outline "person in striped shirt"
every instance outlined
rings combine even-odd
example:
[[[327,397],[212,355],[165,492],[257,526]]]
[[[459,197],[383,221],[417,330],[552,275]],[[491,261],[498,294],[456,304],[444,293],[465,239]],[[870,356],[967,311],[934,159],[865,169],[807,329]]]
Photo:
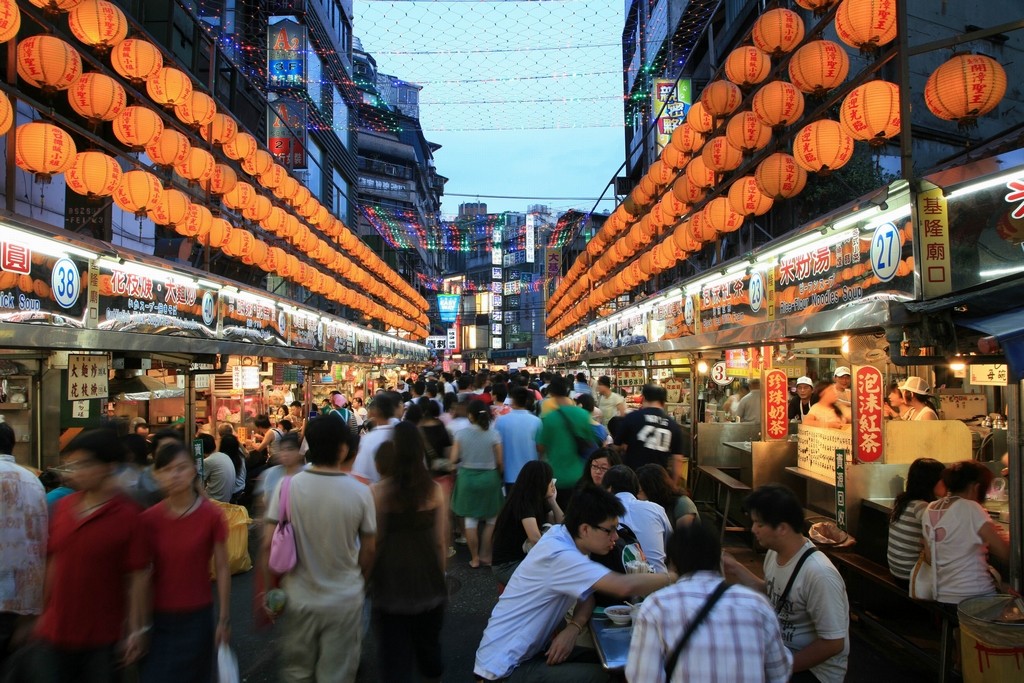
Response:
[[[919,458],[910,465],[907,476],[905,491],[896,497],[889,523],[887,558],[890,573],[905,587],[909,587],[910,576],[922,549],[922,517],[927,504],[946,494],[945,488],[941,480],[944,465],[939,461],[929,458]]]

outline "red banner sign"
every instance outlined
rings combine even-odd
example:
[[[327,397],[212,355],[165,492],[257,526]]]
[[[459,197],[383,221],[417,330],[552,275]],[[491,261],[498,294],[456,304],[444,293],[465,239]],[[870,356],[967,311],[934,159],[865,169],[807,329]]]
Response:
[[[782,440],[788,437],[788,381],[786,373],[779,369],[774,369],[765,373],[764,392],[765,420],[764,440]]]
[[[884,388],[882,372],[872,366],[862,366],[856,368],[854,376],[854,394],[853,421],[856,426],[854,430],[854,456],[861,462],[874,462],[880,460],[883,454],[883,408],[882,404]]]

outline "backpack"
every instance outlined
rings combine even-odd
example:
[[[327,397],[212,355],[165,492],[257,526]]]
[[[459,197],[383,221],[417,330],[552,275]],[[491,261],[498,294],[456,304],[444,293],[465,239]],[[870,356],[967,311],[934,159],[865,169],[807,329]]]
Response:
[[[340,409],[334,409],[330,411],[330,414],[341,420],[348,425],[350,432],[354,435],[359,435],[359,426],[356,421],[354,413],[346,408],[342,408]]]
[[[626,563],[636,561],[646,561],[646,557],[634,532],[624,524],[620,523],[618,529],[618,537],[612,550],[605,555],[592,555],[590,559],[613,571],[620,573],[626,573]],[[621,598],[600,593],[595,593],[597,605],[606,606],[621,604]]]

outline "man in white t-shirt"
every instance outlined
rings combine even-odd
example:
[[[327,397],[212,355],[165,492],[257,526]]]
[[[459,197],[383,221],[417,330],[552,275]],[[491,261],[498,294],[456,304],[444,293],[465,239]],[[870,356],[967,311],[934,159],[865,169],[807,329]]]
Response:
[[[764,562],[764,580],[760,579],[727,553],[722,557],[727,580],[763,591],[778,613],[784,643],[793,653],[794,681],[818,681],[822,683],[841,683],[846,675],[849,646],[849,602],[842,577],[825,555],[817,551],[812,542],[803,535],[804,523],[803,508],[793,492],[785,486],[770,484],[758,488],[746,499],[744,506],[752,520],[752,532],[759,544],[768,549]],[[797,572],[788,594],[782,599],[793,573]]]
[[[601,412],[601,420],[605,427],[608,427],[610,420],[616,416],[623,417],[626,413],[625,397],[613,391],[611,387],[612,382],[610,376],[600,376],[597,381],[597,393],[595,397],[595,402],[597,407]]]
[[[603,475],[601,485],[615,495],[624,506],[625,514],[620,521],[634,532],[648,562],[656,573],[664,573],[668,571],[666,563],[666,547],[673,528],[664,508],[659,504],[637,498],[639,483],[635,471],[624,465],[616,465]]]
[[[666,586],[674,576],[663,574],[618,574],[591,560],[589,554],[606,555],[614,546],[618,522],[624,511],[620,502],[608,492],[593,487],[577,492],[565,518],[565,524],[555,526],[544,535],[515,571],[493,611],[477,651],[474,669],[476,677],[483,680],[534,681],[607,681],[607,675],[595,658],[594,651],[575,647],[577,637],[584,631],[594,608],[593,591],[624,597],[636,595],[643,596]],[[573,617],[566,622],[566,615],[572,607]]]
[[[381,444],[393,438],[394,425],[399,422],[395,417],[396,403],[388,393],[382,393],[375,396],[369,408],[369,419],[374,425],[372,429],[364,434],[360,440],[358,451],[352,466],[351,475],[365,484],[375,484],[381,479],[375,463],[375,456]]]

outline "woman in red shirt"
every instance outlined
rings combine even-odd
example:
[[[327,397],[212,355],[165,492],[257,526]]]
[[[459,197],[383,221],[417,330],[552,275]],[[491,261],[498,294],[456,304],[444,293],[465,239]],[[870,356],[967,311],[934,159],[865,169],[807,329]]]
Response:
[[[149,651],[142,663],[139,679],[145,683],[210,683],[213,679],[214,648],[230,638],[230,574],[226,544],[227,527],[223,513],[216,505],[199,493],[195,482],[197,471],[190,451],[180,442],[163,445],[156,453],[154,467],[156,477],[165,495],[165,500],[141,514],[142,527],[148,542],[152,576],[151,587],[152,622]],[[211,555],[214,559],[219,607],[219,619],[214,630],[214,614],[209,572]]]

